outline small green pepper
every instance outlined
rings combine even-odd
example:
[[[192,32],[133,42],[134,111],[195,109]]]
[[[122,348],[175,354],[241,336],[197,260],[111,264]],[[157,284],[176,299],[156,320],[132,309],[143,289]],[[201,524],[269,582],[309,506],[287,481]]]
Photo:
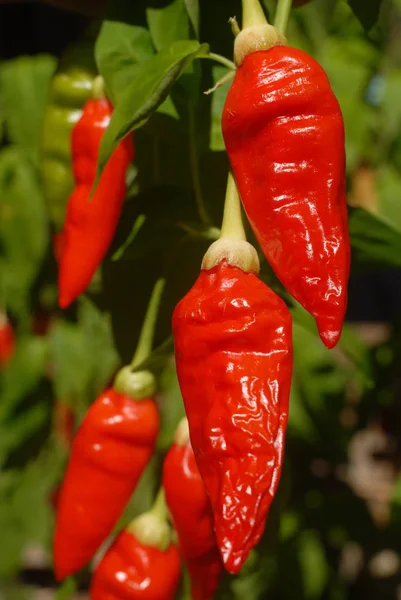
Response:
[[[69,46],[60,60],[59,67],[51,82],[48,94],[47,106],[44,118],[42,140],[42,155],[41,166],[44,194],[48,209],[50,219],[56,231],[60,231],[63,226],[67,201],[74,187],[71,163],[71,132],[73,127],[81,117],[83,106],[91,95],[93,81],[96,75],[96,69],[93,53],[93,43],[85,40]]]

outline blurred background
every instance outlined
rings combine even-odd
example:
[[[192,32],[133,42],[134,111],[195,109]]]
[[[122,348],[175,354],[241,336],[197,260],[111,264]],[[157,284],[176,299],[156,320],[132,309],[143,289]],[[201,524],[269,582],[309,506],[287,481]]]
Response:
[[[293,305],[295,366],[284,473],[263,540],[238,578],[227,578],[217,598],[290,600],[401,600],[401,11],[401,0],[368,1],[315,0],[293,11],[288,31],[289,43],[313,55],[325,68],[342,108],[346,127],[348,196],[353,257],[347,324],[339,347],[326,352],[304,310]],[[165,221],[187,197],[193,203],[193,186],[188,177],[188,142],[191,126],[178,110],[178,115],[156,114],[136,135],[137,165],[119,232],[101,272],[88,293],[64,314],[57,306],[57,274],[52,245],[54,219],[45,197],[43,158],[53,130],[43,133],[49,102],[49,87],[68,47],[84,38],[93,46],[105,6],[100,2],[0,2],[0,600],[43,600],[87,597],[89,571],[59,587],[52,572],[51,544],[57,495],[73,434],[88,406],[110,381],[118,366],[131,357],[164,245],[175,235]],[[206,98],[202,93],[225,74],[225,68],[203,60],[199,90],[193,104],[199,127],[197,138],[199,168],[204,194],[217,226],[220,220],[227,167],[219,120],[227,87]],[[160,458],[170,445],[176,424],[184,412],[169,348],[162,366],[159,405],[163,416],[157,454],[144,476],[124,519],[148,507],[158,485]],[[201,0],[201,40],[209,43],[213,51],[232,58],[232,35],[226,19],[240,13],[240,2]],[[171,309],[195,280],[206,241],[195,241],[171,275],[156,338],[159,345],[168,335]],[[111,260],[115,252],[126,240],[135,219],[144,206],[157,206],[154,228],[125,248],[122,261]],[[173,100],[178,108],[188,102],[186,87],[177,85]],[[264,276],[285,298],[285,293],[264,264]],[[146,4],[163,11],[171,2],[153,0]],[[266,10],[273,14],[275,1],[265,1]],[[158,144],[158,160],[149,150]]]

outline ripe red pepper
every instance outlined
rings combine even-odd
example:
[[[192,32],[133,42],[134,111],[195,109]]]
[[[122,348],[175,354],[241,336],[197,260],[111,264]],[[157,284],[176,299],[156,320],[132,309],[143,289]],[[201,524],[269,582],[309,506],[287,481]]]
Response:
[[[66,308],[80,294],[86,289],[108,250],[116,230],[126,192],[126,169],[134,157],[134,149],[131,135],[125,138],[114,151],[101,176],[93,196],[89,199],[91,190],[95,180],[97,162],[102,136],[109,124],[113,108],[105,97],[87,101],[82,116],[74,128],[72,134],[72,152],[73,168],[76,186],[68,201],[66,219],[62,236],[62,245],[59,261],[59,303],[62,308]],[[54,252],[60,252],[57,240]]]
[[[187,565],[191,581],[191,596],[193,600],[210,600],[214,595],[219,584],[223,569],[214,531],[213,515],[205,487],[196,464],[194,455],[189,438],[188,423],[185,418],[178,427],[174,442],[166,456],[163,467],[163,487],[165,491],[166,501],[178,535],[180,553]]]
[[[5,366],[11,359],[14,353],[15,349],[15,340],[14,331],[10,323],[8,322],[7,317],[0,312],[0,368]]]
[[[118,536],[97,567],[93,576],[90,593],[91,600],[173,600],[176,594],[180,578],[181,567],[178,549],[171,541],[171,536],[166,522],[151,511],[136,519]]]
[[[227,262],[211,260],[210,268],[205,256],[202,272],[193,287],[177,306],[173,314],[173,329],[178,377],[189,423],[191,441],[199,470],[211,500],[218,543],[225,567],[233,574],[239,571],[251,549],[261,539],[267,515],[279,481],[282,465],[292,368],[292,335],[291,316],[284,302],[255,275]],[[226,248],[232,243],[228,239]]]
[[[174,600],[180,577],[180,560],[177,548],[172,543],[165,553],[150,546],[143,545],[129,532],[123,531],[108,551],[96,570],[92,582],[90,596],[92,600]]]
[[[152,397],[145,397],[137,401],[130,396],[110,388],[103,393],[88,410],[73,442],[69,462],[59,498],[54,546],[54,561],[56,576],[59,581],[80,569],[89,561],[112,530],[130,498],[144,469],[152,456],[156,441],[159,427],[158,409]]]
[[[249,28],[242,31],[235,40],[235,54],[238,68],[223,110],[222,127],[226,147],[243,204],[251,225],[265,255],[279,278],[288,290],[315,318],[321,339],[328,348],[334,347],[340,336],[346,308],[350,257],[345,190],[345,168],[344,127],[341,111],[323,68],[312,58],[300,50],[279,45],[263,50],[256,31]],[[283,38],[278,37],[274,43],[283,44]],[[271,35],[274,28],[266,24]]]

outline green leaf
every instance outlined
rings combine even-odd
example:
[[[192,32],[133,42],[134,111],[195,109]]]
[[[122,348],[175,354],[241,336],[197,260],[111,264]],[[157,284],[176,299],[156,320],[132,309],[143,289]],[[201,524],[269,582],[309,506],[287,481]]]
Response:
[[[102,391],[114,372],[118,364],[118,357],[114,347],[109,320],[88,298],[81,298],[78,313],[79,324],[68,323],[63,321],[56,321],[49,331],[49,337],[53,367],[53,377],[56,397],[61,400],[73,405],[78,411],[83,413],[90,402]]]
[[[200,14],[199,5],[199,0],[184,0],[187,11],[193,28],[195,33],[196,37],[199,38],[199,18]]]
[[[178,41],[169,48],[162,51],[148,61],[138,69],[136,77],[126,89],[115,109],[109,126],[103,137],[101,145],[98,166],[98,176],[104,167],[112,153],[120,141],[133,130],[143,125],[167,97],[175,82],[195,58],[208,52],[207,44],[200,45],[197,41]]]
[[[301,564],[305,598],[312,600],[321,598],[328,578],[328,567],[325,555],[325,551],[317,532],[313,531],[306,531],[301,534],[298,542],[299,556],[300,565]]]
[[[35,170],[24,154],[14,146],[9,146],[0,152],[0,241],[3,251],[3,255],[0,259],[1,282],[8,307],[16,314],[22,317],[27,315],[29,309],[28,304],[28,297],[31,285],[39,270],[47,248],[49,234],[46,210]]]
[[[21,337],[17,339],[16,350],[8,367],[2,375],[0,399],[0,419],[3,420],[7,418],[11,411],[15,409],[21,399],[37,387],[45,372],[46,363],[48,356],[48,344],[46,339],[41,337]]]
[[[360,208],[351,208],[349,211],[349,228],[354,261],[358,265],[401,267],[401,232],[395,228],[392,222],[384,217],[378,216]]]
[[[189,28],[188,15],[184,0],[174,0],[167,5],[160,7],[147,8],[147,18],[150,32],[154,45],[158,51],[170,46],[177,40],[184,40],[189,38]]]
[[[77,590],[77,583],[75,577],[69,577],[65,579],[58,589],[54,597],[54,600],[68,600],[76,594]]]
[[[102,25],[95,47],[95,57],[100,72],[105,79],[106,85],[113,101],[118,103],[129,83],[134,81],[139,65],[149,59],[154,53],[149,32],[145,28],[124,22],[105,20]]]
[[[349,0],[349,3],[355,15],[359,20],[365,29],[368,31],[374,26],[378,19],[382,2],[382,0]]]
[[[38,165],[41,139],[41,131],[49,83],[56,66],[55,58],[49,55],[39,55],[34,57],[21,57],[3,63],[0,68],[0,85],[2,89],[2,100],[4,107],[7,129],[11,141],[18,145],[36,165]]]

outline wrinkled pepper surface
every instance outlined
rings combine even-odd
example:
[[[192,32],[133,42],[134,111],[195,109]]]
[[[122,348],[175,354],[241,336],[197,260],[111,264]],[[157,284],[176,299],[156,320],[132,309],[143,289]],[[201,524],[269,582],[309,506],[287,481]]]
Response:
[[[165,491],[166,502],[173,520],[179,539],[179,550],[187,566],[191,581],[191,595],[193,600],[210,600],[214,596],[219,584],[223,569],[214,531],[213,515],[208,495],[196,464],[195,458],[189,438],[188,425],[186,419],[179,425],[174,443],[169,450],[166,456],[163,467],[163,487]]]
[[[193,287],[177,306],[173,314],[173,329],[178,377],[188,419],[191,441],[197,464],[212,504],[217,540],[225,567],[233,574],[239,571],[251,549],[261,538],[267,517],[281,474],[292,369],[292,331],[291,316],[284,302],[277,296],[255,275],[223,261],[210,269],[202,271]]]
[[[239,65],[223,109],[222,128],[226,147],[245,211],[265,256],[286,288],[315,318],[321,339],[328,348],[334,347],[340,336],[346,308],[350,256],[345,193],[345,168],[344,127],[341,111],[323,68],[312,58],[300,50],[277,44],[269,49],[250,52]],[[238,35],[238,49],[241,37],[246,29]]]
[[[61,58],[58,69],[51,82],[49,90],[42,131],[41,158],[41,172],[45,200],[48,208],[50,219],[56,231],[60,231],[63,226],[68,199],[74,187],[71,153],[71,134],[73,126],[77,123],[81,116],[83,107],[91,96],[93,81],[96,75],[96,67],[94,61],[93,43],[83,40],[68,47]]]
[[[134,155],[132,136],[128,136],[118,145],[104,169],[92,198],[90,194],[95,180],[98,155],[102,136],[109,124],[113,108],[109,101],[104,98],[90,100],[86,103],[82,116],[72,131],[72,146],[73,168],[76,186],[68,201],[67,211],[63,233],[62,247],[59,262],[59,304],[64,309],[86,289],[108,250],[116,230],[126,193],[126,170]]]
[[[134,491],[140,477],[153,453],[159,428],[159,418],[157,406],[152,398],[135,399],[110,387],[89,408],[72,444],[71,454],[59,497],[54,544],[54,563],[57,580],[61,580],[80,569],[91,559],[102,543],[111,532]]]
[[[97,567],[93,576],[90,592],[91,600],[174,600],[179,583],[181,570],[180,559],[177,547],[172,542],[166,551],[142,543],[128,531],[123,531],[118,536]]]

